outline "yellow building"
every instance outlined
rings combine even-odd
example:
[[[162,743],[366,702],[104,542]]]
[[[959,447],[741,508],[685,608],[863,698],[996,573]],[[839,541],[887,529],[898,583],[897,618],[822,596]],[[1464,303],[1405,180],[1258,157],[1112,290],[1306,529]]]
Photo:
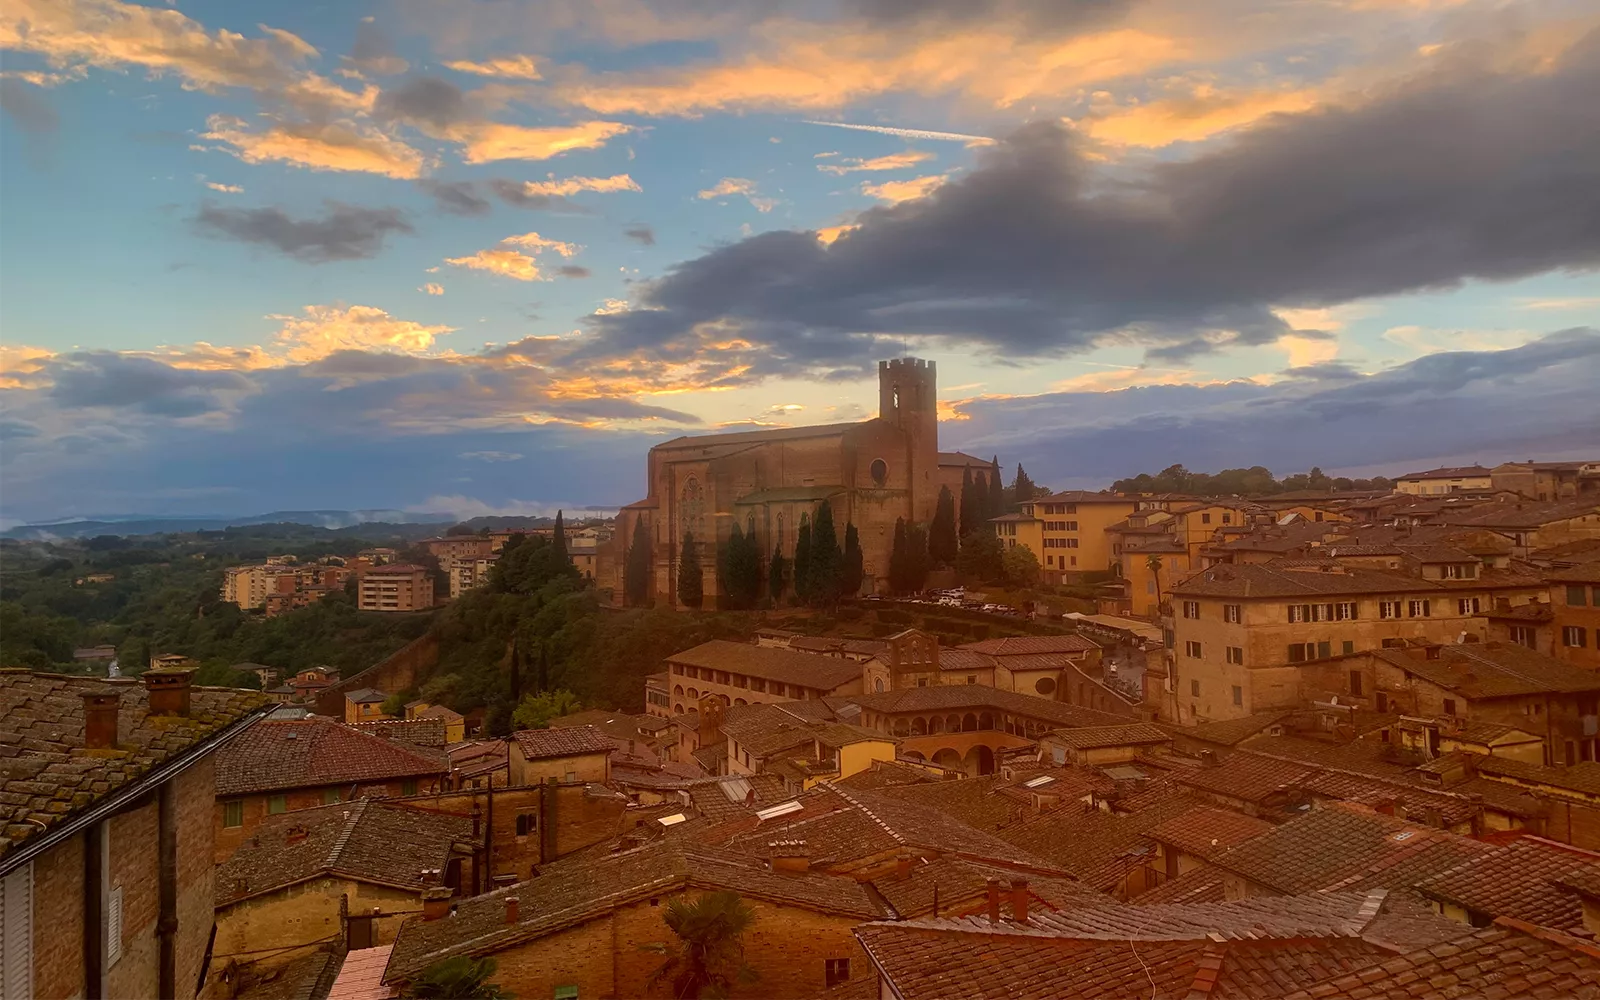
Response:
[[[1488,491],[1494,488],[1490,469],[1477,465],[1468,467],[1445,467],[1406,474],[1395,481],[1395,491],[1415,495],[1440,495],[1464,492]]]
[[[1067,491],[1022,504],[1020,513],[1005,515],[992,521],[1004,547],[1024,546],[1033,551],[1040,565],[1044,583],[1061,583],[1069,574],[1114,569],[1116,561],[1106,529],[1135,511],[1135,500],[1118,494],[1081,491]]]
[[[726,770],[728,774],[775,774],[782,778],[788,791],[794,795],[824,781],[845,778],[870,768],[875,761],[894,761],[899,741],[885,734],[844,723],[809,719],[780,705],[752,705],[729,709],[719,728],[727,740]]]
[[[1174,537],[1162,536],[1123,545],[1119,556],[1121,576],[1125,582],[1126,606],[1122,610],[1128,614],[1152,620],[1160,616],[1160,604],[1165,603],[1172,587],[1188,577],[1199,564],[1197,557],[1192,557],[1186,547]]]

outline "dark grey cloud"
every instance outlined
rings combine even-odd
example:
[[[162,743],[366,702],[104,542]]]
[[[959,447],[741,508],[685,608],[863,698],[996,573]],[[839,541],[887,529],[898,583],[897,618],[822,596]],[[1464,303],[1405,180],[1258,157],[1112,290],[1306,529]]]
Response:
[[[536,210],[547,210],[569,214],[584,215],[593,214],[592,210],[578,204],[568,197],[562,196],[527,193],[523,182],[504,178],[493,178],[486,182],[490,190],[505,203],[514,207]]]
[[[558,273],[567,278],[587,278],[591,276],[592,272],[589,268],[576,265],[563,265],[558,268]]]
[[[178,369],[156,360],[104,351],[74,353],[53,359],[45,367],[53,382],[47,393],[56,405],[67,408],[110,408],[127,409],[152,416],[171,418],[192,417],[227,408],[234,398],[253,389],[253,383],[244,375],[231,371]]]
[[[1313,382],[1294,380],[1266,386],[1244,381],[1213,385],[1150,386],[1111,393],[1082,392],[977,401],[963,406],[970,420],[941,423],[941,445],[985,454],[996,450],[1006,462],[1021,461],[1037,480],[1055,486],[1104,486],[1114,479],[1179,463],[1205,471],[1260,464],[1281,473],[1334,468],[1392,468],[1397,465],[1461,464],[1434,460],[1493,461],[1507,457],[1592,451],[1600,433],[1600,330],[1579,328],[1554,333],[1521,347],[1508,350],[1436,353],[1375,374]]]
[[[403,73],[409,68],[408,62],[397,54],[392,42],[385,31],[368,18],[359,23],[351,52],[345,59],[352,67],[363,73],[376,76],[388,76]]]
[[[393,233],[412,234],[414,230],[402,212],[394,208],[369,208],[327,201],[321,218],[295,219],[279,208],[234,209],[205,202],[192,222],[205,235],[270,247],[290,257],[310,263],[369,258],[380,252],[387,237]]]
[[[651,246],[655,245],[656,240],[653,228],[648,225],[636,225],[623,230],[623,235],[646,246]]]
[[[1285,369],[1280,374],[1293,378],[1321,381],[1358,379],[1364,377],[1359,369],[1348,362],[1328,361]]]
[[[1133,0],[846,0],[845,9],[869,20],[901,27],[923,24],[946,25],[954,23],[988,22],[999,19],[1017,20],[1039,29],[1054,29],[1082,27],[1108,20],[1127,11],[1133,4]]]
[[[470,181],[442,181],[434,179],[424,179],[417,182],[419,188],[431,196],[440,210],[456,215],[473,216],[488,214],[493,204],[481,195],[476,184]]]
[[[924,199],[865,212],[859,228],[826,247],[807,233],[769,231],[682,263],[637,296],[638,310],[591,318],[597,356],[646,351],[664,359],[694,352],[697,325],[735,325],[751,346],[752,374],[866,368],[886,338],[917,334],[1015,358],[1057,356],[1089,349],[1113,331],[1165,356],[1187,356],[1225,344],[1268,344],[1289,331],[1272,306],[1310,307],[1450,285],[1469,279],[1512,279],[1556,269],[1589,269],[1600,260],[1600,31],[1581,40],[1544,73],[1498,73],[1487,58],[1452,60],[1357,107],[1277,117],[1189,160],[1159,163],[1135,174],[1107,174],[1084,156],[1078,137],[1053,123],[1029,125],[981,157],[978,168]]]
[[[374,105],[374,113],[378,118],[443,129],[473,115],[464,92],[457,86],[439,78],[423,76],[409,79],[395,87],[381,92]]]
[[[54,132],[59,127],[59,117],[53,107],[39,93],[37,88],[20,80],[12,78],[0,78],[0,107],[20,129],[36,135]]]

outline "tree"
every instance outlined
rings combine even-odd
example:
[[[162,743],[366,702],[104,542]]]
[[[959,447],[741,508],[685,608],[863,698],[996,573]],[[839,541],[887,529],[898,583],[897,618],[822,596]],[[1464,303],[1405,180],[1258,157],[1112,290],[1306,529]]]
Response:
[[[1009,585],[1021,588],[1033,587],[1038,583],[1040,576],[1040,567],[1037,556],[1027,547],[1019,545],[1005,549],[1002,555],[1002,567],[1004,578]]]
[[[831,606],[836,603],[840,590],[843,557],[834,525],[832,508],[829,501],[823,500],[819,507],[812,527],[810,561],[808,572],[810,577],[809,597],[810,603]]]
[[[382,714],[396,718],[404,716],[404,708],[408,701],[412,700],[405,691],[397,691],[386,698],[380,709]]]
[[[681,548],[677,581],[678,601],[689,608],[700,609],[703,603],[703,573],[696,544],[692,532],[685,532]]]
[[[631,542],[626,554],[624,569],[624,595],[626,604],[632,607],[640,607],[645,605],[649,597],[651,565],[651,542],[643,517],[636,517]]]
[[[935,564],[948,567],[955,563],[959,550],[959,543],[956,531],[955,499],[946,485],[941,487],[928,539],[929,553]]]
[[[847,521],[839,580],[839,593],[844,596],[854,597],[859,593],[864,579],[864,555],[860,545],[858,532],[852,521]]]
[[[988,495],[987,510],[988,518],[998,517],[1006,513],[1005,492],[997,455],[992,458],[988,487]]]
[[[957,570],[964,583],[993,583],[1003,579],[1002,549],[999,538],[989,531],[979,531],[965,537],[957,563]]]
[[[753,530],[747,535],[735,521],[728,539],[719,549],[718,556],[719,585],[725,606],[734,609],[747,609],[753,607],[759,598],[762,584],[759,560],[759,544]]]
[[[1020,512],[1020,508],[1023,503],[1031,502],[1034,498],[1037,489],[1019,462],[1011,491],[1012,499],[1010,510],[1014,512]]]
[[[905,553],[908,590],[918,591],[923,590],[932,567],[932,561],[929,553],[927,531],[919,524],[908,524],[906,530]]]
[[[551,540],[537,536],[531,537],[518,533],[511,536],[503,547],[500,556],[490,569],[488,585],[491,591],[498,593],[533,593],[555,579],[577,579],[578,572],[568,557],[561,553]]]
[[[891,592],[898,595],[908,593],[910,589],[909,551],[907,545],[907,532],[906,523],[903,517],[897,519],[894,531],[888,569],[889,584]]]
[[[581,710],[582,706],[575,694],[565,688],[552,691],[542,692],[524,697],[512,714],[511,721],[516,730],[548,728],[551,719]]]
[[[990,507],[991,497],[987,477],[982,469],[975,472],[973,490],[975,505],[975,516],[971,531],[987,533],[992,530],[988,522],[989,518],[996,515],[990,513]]]
[[[971,467],[964,467],[961,489],[959,513],[959,531],[963,541],[977,529],[982,519],[979,500],[976,494]]]
[[[464,522],[453,526],[446,530],[445,534],[447,537],[452,536],[462,536],[475,534],[474,528]]]
[[[808,515],[802,512],[793,562],[793,588],[797,597],[803,602],[808,600],[811,580],[810,573],[811,545],[812,529]]]
[[[788,569],[788,560],[781,554],[781,545],[775,545],[769,565],[768,576],[768,596],[773,605],[779,604],[786,588]]]
[[[514,1000],[514,995],[487,981],[496,972],[496,961],[491,958],[474,959],[468,956],[457,956],[434,963],[423,970],[402,992],[402,997],[420,1000]]]
[[[1159,555],[1153,553],[1147,556],[1145,564],[1152,574],[1154,579],[1156,600],[1158,607],[1162,602],[1160,573],[1163,568],[1163,561]]]
[[[555,556],[563,560],[570,560],[566,542],[563,515],[563,511],[558,508],[552,536],[552,545]]]
[[[678,939],[676,946],[658,943],[641,946],[669,956],[652,977],[651,983],[669,982],[674,998],[724,997],[735,985],[753,982],[758,976],[744,959],[743,936],[755,922],[755,913],[734,891],[705,892],[692,902],[680,896],[670,898],[665,908],[664,921]]]

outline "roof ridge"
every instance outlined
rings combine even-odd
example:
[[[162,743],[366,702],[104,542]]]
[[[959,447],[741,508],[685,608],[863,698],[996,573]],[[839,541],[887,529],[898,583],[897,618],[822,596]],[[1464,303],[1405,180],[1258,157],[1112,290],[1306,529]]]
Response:
[[[830,780],[822,782],[867,816],[900,844],[908,843],[905,837],[892,827],[869,808]]]
[[[322,870],[333,870],[338,866],[342,853],[349,843],[356,827],[360,824],[369,803],[374,800],[363,798],[355,801],[352,815],[348,815],[344,826],[321,867]]]
[[[1509,928],[1534,937],[1560,945],[1571,950],[1578,951],[1594,958],[1600,959],[1600,947],[1596,943],[1584,940],[1558,930],[1538,925],[1509,916],[1502,916],[1494,919],[1494,924]]]

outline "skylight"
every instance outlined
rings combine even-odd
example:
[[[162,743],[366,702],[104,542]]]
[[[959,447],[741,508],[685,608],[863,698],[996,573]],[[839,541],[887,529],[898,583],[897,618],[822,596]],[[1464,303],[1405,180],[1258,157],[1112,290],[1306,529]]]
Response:
[[[1023,783],[1024,787],[1033,788],[1039,788],[1052,783],[1057,780],[1053,775],[1043,775],[1030,779]]]
[[[658,818],[657,822],[663,826],[669,827],[686,821],[687,817],[682,813],[678,813]]]
[[[803,806],[796,799],[757,811],[756,815],[759,822],[791,814],[802,810]]]

